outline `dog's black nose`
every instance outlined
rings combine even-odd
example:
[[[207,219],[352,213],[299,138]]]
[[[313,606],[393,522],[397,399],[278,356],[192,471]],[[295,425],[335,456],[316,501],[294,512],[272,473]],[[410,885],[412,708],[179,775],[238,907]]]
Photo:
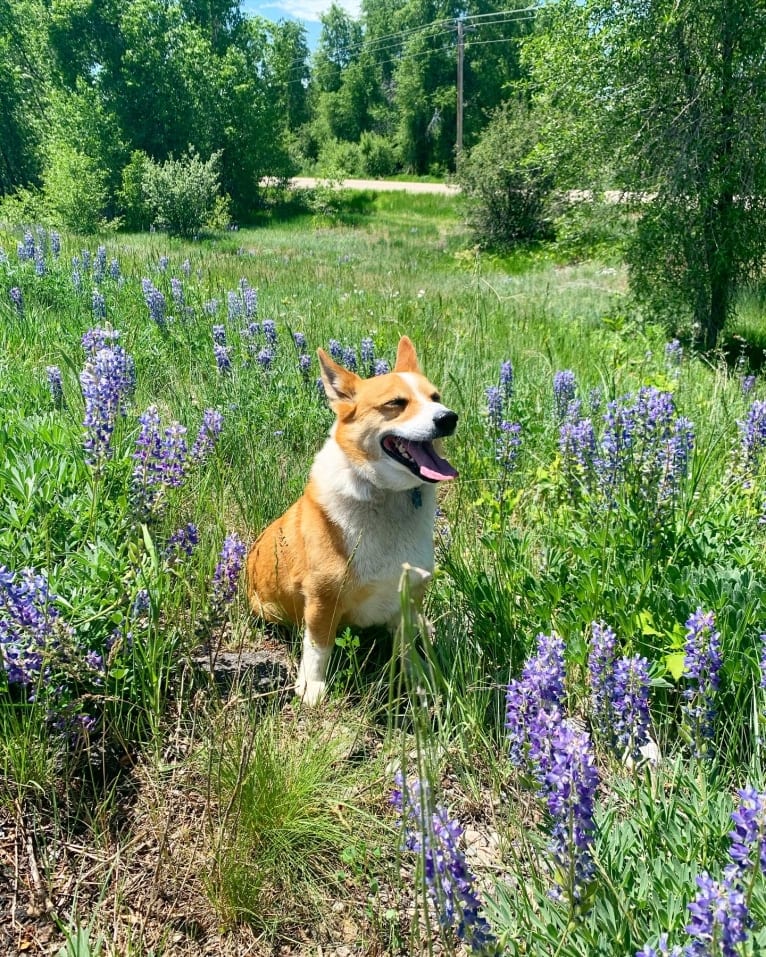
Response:
[[[438,436],[451,436],[455,431],[458,420],[458,414],[450,410],[445,410],[437,413],[434,417],[434,425],[438,431]]]

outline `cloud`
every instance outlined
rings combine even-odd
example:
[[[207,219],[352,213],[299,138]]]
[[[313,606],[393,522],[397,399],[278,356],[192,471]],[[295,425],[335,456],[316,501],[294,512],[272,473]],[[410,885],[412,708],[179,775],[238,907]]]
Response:
[[[319,22],[320,14],[327,11],[333,0],[273,0],[267,4],[251,2],[242,3],[244,7],[263,15],[287,16],[296,19],[312,22]],[[342,0],[338,4],[354,17],[358,16],[360,12],[360,0]]]

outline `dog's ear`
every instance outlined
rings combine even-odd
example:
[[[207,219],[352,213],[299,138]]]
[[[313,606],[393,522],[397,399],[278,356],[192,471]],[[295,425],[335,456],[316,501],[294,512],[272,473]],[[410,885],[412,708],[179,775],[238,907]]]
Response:
[[[396,372],[410,372],[421,373],[415,348],[411,340],[406,336],[402,336],[399,342],[394,370]]]
[[[340,402],[353,402],[358,386],[361,381],[360,377],[353,372],[336,363],[321,347],[317,352],[320,365],[321,376],[327,397],[331,405]]]

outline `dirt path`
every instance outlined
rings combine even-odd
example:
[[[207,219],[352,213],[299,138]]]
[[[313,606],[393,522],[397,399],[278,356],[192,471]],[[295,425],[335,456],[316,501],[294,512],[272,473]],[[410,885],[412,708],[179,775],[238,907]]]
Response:
[[[460,192],[460,186],[451,184],[409,181],[382,180],[372,179],[343,179],[336,182],[338,188],[361,190],[388,191],[401,191],[409,193],[424,194],[455,195]],[[325,178],[303,177],[292,177],[289,182],[291,188],[308,189],[329,181]],[[273,180],[266,178],[260,182],[264,186],[273,184]]]

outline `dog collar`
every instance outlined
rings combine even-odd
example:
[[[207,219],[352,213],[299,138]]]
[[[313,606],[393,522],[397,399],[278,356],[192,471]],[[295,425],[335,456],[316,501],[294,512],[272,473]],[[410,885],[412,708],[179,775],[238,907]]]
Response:
[[[414,508],[417,509],[422,506],[422,493],[420,488],[413,488],[411,491],[411,500]]]

